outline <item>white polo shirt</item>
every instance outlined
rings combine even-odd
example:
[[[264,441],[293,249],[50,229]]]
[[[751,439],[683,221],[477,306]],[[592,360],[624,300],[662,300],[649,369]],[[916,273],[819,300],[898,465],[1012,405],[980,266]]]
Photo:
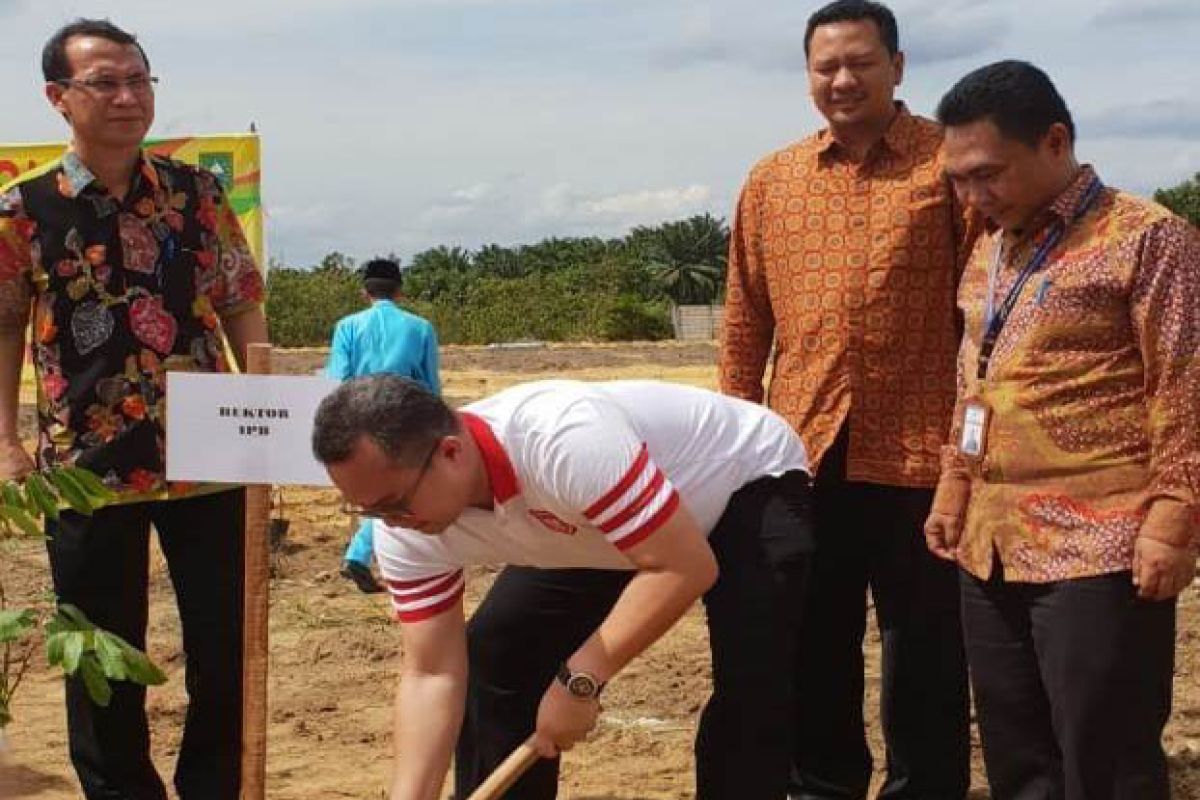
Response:
[[[516,386],[461,409],[461,420],[481,451],[494,497],[494,509],[467,508],[454,524],[436,536],[375,522],[375,552],[397,614],[402,623],[426,619],[453,607],[464,590],[464,566],[485,564],[569,568],[633,569],[623,552],[654,534],[682,503],[707,535],[715,527],[734,491],[757,479],[809,468],[804,445],[785,420],[763,406],[696,388],[652,381],[623,381],[591,384],[572,381],[543,381]]]

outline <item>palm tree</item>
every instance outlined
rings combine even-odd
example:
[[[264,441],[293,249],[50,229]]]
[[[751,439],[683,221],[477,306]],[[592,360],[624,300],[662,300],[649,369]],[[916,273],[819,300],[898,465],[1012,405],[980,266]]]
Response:
[[[647,263],[665,295],[677,304],[710,304],[718,297],[723,280],[727,258],[729,232],[723,220],[706,213],[684,220],[666,223],[653,228],[635,227],[627,239],[627,246]]]

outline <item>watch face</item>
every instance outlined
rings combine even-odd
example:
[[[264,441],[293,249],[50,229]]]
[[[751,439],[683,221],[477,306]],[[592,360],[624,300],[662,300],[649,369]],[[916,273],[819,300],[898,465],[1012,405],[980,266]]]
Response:
[[[586,674],[572,674],[566,683],[566,687],[571,694],[577,697],[584,698],[592,698],[596,696],[598,692],[597,682],[590,676]]]

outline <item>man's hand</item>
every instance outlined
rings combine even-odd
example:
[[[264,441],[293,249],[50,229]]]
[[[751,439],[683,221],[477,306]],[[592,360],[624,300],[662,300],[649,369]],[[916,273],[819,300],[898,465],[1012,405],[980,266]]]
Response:
[[[1168,600],[1176,596],[1191,583],[1196,573],[1196,553],[1188,547],[1176,546],[1145,536],[1139,536],[1135,542],[1134,556],[1132,572],[1133,582],[1138,589],[1139,598],[1152,601]]]
[[[28,453],[22,445],[19,440],[1,440],[0,445],[0,480],[8,480],[21,478],[33,471],[35,466]]]
[[[571,695],[559,681],[554,680],[543,696],[539,708],[533,746],[543,758],[553,758],[563,751],[569,750],[574,744],[584,739],[595,726],[600,708],[598,700],[579,698]]]
[[[924,533],[928,549],[939,558],[950,561],[956,561],[958,544],[962,533],[962,519],[956,515],[932,511],[924,524]]]

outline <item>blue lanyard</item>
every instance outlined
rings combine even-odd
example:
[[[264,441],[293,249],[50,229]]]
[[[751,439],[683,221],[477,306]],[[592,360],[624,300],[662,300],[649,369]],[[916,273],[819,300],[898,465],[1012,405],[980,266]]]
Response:
[[[1067,222],[1060,220],[1054,225],[1012,285],[999,308],[993,309],[995,287],[1002,260],[999,246],[989,274],[988,294],[985,313],[986,327],[980,347],[977,376],[980,381],[985,379],[993,352],[1003,328],[1016,305],[1025,286],[1032,276],[1043,269],[1051,251],[1063,238],[1069,225],[1078,221],[1087,211],[1099,196],[1103,185],[1097,176],[1093,176],[1075,211]]]

